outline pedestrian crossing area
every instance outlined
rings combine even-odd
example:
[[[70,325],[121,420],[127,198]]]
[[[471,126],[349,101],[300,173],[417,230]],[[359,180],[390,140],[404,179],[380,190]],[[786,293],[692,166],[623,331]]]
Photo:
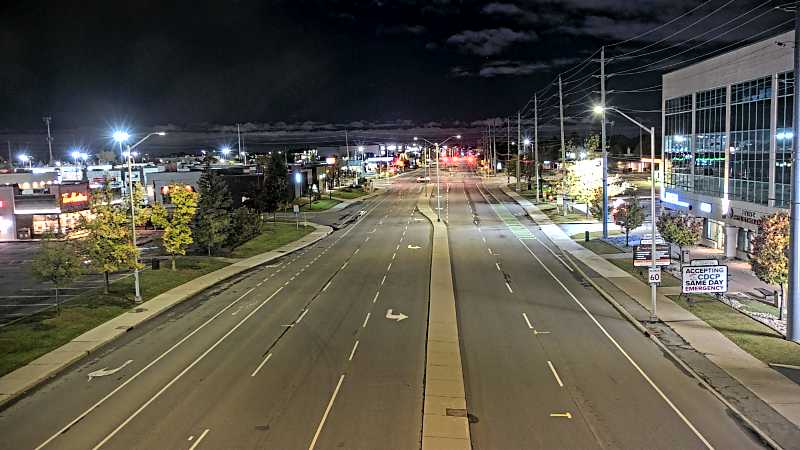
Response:
[[[504,205],[497,203],[492,203],[491,206],[496,214],[503,222],[508,229],[518,238],[524,240],[531,240],[535,239],[534,235],[529,230],[529,229],[520,222],[517,217],[512,214]]]

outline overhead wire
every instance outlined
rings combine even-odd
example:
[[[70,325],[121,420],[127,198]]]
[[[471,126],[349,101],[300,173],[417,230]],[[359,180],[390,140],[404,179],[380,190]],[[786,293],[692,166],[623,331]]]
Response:
[[[693,13],[699,9],[703,7],[713,0],[707,0],[694,8],[686,12],[659,26],[649,30],[640,34],[624,40],[609,45],[606,47],[612,47],[616,46],[635,40],[639,39],[663,28],[688,15]]]

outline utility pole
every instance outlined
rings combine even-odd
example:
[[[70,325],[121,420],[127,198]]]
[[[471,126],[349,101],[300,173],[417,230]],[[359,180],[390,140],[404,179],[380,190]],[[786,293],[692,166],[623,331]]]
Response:
[[[10,140],[7,141],[8,149],[8,160],[9,166],[13,168],[12,149]]]
[[[539,167],[538,142],[538,100],[537,95],[534,95],[534,158],[535,170],[536,192],[537,203],[540,201],[540,190]]]
[[[492,140],[492,145],[493,149],[492,153],[493,157],[492,173],[496,175],[497,173],[497,159],[496,134],[496,129],[493,129]],[[494,123],[494,118],[493,120],[493,125]]]
[[[241,159],[242,157],[243,159],[243,163],[246,167],[247,163],[247,159],[246,154],[243,154],[242,151],[240,127],[240,123],[237,123],[237,129],[238,147],[238,151]]]
[[[800,164],[796,163],[800,160],[800,133],[796,132],[793,135],[793,157],[791,186],[790,233],[789,246],[790,244],[789,265],[787,315],[787,339],[800,343],[800,309]],[[800,4],[795,4],[794,65],[795,80],[800,76]],[[794,109],[793,126],[795,131],[800,130],[800,93],[796,82],[795,82],[794,97]]]
[[[603,109],[601,118],[602,122],[601,129],[602,161],[602,223],[603,238],[608,239],[608,166],[608,162],[606,140],[606,102],[605,79],[605,66],[604,45],[601,49],[601,73],[600,77],[601,87],[601,105]]]
[[[346,129],[345,130],[346,149],[347,161],[347,171],[346,171],[348,178],[350,174],[350,157],[349,146],[348,133]]]
[[[48,116],[42,118],[47,127],[47,129],[48,137],[47,137],[49,153],[49,164],[53,163],[52,140],[53,140],[51,135],[50,124],[52,118]]]
[[[518,133],[517,146],[516,175],[516,192],[519,193],[520,191],[520,170],[521,148],[521,113],[522,112],[518,111],[518,124],[517,129]]]
[[[566,176],[566,150],[565,145],[564,122],[563,97],[562,90],[562,82],[560,74],[558,78],[559,96],[560,131],[561,151],[561,166],[558,171],[562,172],[562,176]],[[567,213],[567,205],[566,192],[563,187],[563,182],[562,184],[562,213],[565,217]]]
[[[511,118],[507,117],[507,144],[506,161],[505,168],[507,175],[507,180],[509,184],[510,182],[510,175],[508,165],[511,157],[510,148],[510,119]]]

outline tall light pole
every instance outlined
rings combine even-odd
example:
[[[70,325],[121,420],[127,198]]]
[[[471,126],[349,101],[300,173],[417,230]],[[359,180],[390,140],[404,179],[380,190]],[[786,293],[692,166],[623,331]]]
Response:
[[[53,139],[51,133],[50,125],[52,118],[48,116],[47,117],[43,117],[43,121],[45,122],[47,129],[48,137],[47,137],[49,153],[49,164],[53,163],[52,143]]]
[[[642,129],[650,133],[651,161],[651,197],[650,201],[651,219],[651,261],[650,268],[656,271],[656,223],[655,180],[655,127],[648,128],[642,124],[616,108],[599,105],[594,107],[595,114],[602,114],[605,119],[605,111],[612,111],[624,117]],[[657,310],[657,284],[651,282],[651,314],[650,319],[653,323],[658,321]]]
[[[24,163],[28,163],[30,169],[31,167],[32,169],[32,157],[26,154],[20,154],[18,157],[23,164],[24,166]]]
[[[222,160],[225,161],[230,153],[231,150],[229,146],[223,146],[220,151],[223,157]]]
[[[517,149],[516,172],[516,192],[519,193],[521,188],[520,187],[520,162],[522,153],[521,152],[521,113],[522,112],[518,111],[517,118],[517,130],[518,134],[517,139]]]
[[[608,239],[608,157],[606,137],[606,113],[605,115],[606,105],[605,76],[605,56],[604,45],[601,49],[601,72],[600,76],[601,92],[601,105],[603,109],[601,113],[601,127],[602,171],[602,219],[603,223],[602,226],[603,238]]]
[[[140,286],[140,281],[138,265],[138,247],[136,246],[135,207],[132,174],[132,166],[134,154],[133,149],[149,138],[155,135],[164,136],[166,132],[156,132],[148,134],[133,145],[127,144],[127,141],[131,138],[130,134],[124,131],[118,131],[113,133],[113,139],[121,144],[126,144],[126,149],[129,189],[129,195],[131,222],[131,240],[134,250],[134,273],[135,295],[134,301],[139,304],[142,300]]]
[[[439,169],[441,155],[440,154],[439,147],[441,146],[451,139],[461,139],[461,134],[457,135],[451,136],[440,142],[435,143],[424,138],[414,137],[415,140],[421,139],[435,147],[436,155],[436,166],[437,188],[437,222],[442,221],[440,220],[441,214],[440,178]]]
[[[791,172],[791,206],[789,214],[790,218],[788,297],[787,307],[788,311],[787,318],[787,339],[800,343],[800,311],[796,308],[800,307],[800,162],[800,111],[800,94],[797,81],[795,82],[794,95],[793,140],[793,162]],[[795,4],[795,13],[794,58],[794,73],[795,80],[800,78],[800,4]]]

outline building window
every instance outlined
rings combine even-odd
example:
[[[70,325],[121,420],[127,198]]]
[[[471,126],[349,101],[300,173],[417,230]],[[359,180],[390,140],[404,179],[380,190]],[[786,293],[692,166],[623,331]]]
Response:
[[[665,141],[664,145],[665,169],[665,183],[670,186],[682,188],[688,190],[690,185],[691,161],[691,116],[692,106],[691,95],[666,100],[665,109]]]
[[[723,192],[726,140],[725,142],[725,129],[726,119],[725,115],[726,93],[725,87],[698,92],[696,96],[695,129],[695,159],[694,192],[715,196],[722,196]]]
[[[790,199],[791,162],[793,143],[793,114],[794,92],[794,72],[785,72],[777,75],[778,80],[776,138],[775,197],[775,206],[787,208],[789,205]]]
[[[754,203],[767,204],[768,200],[770,138],[770,109],[772,88],[770,76],[732,86],[731,120],[729,178],[731,198]]]

